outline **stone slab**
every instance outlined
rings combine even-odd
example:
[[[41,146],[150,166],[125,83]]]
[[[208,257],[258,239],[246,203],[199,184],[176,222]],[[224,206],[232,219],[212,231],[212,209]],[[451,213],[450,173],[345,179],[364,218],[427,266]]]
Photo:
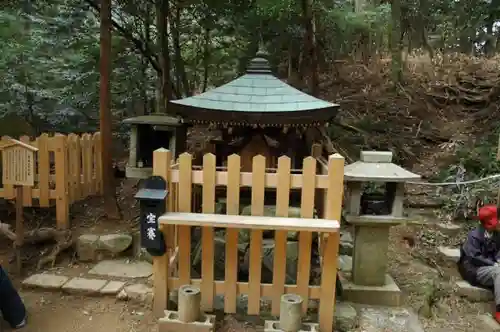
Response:
[[[367,163],[391,163],[393,155],[391,151],[361,151],[360,157],[360,161]]]
[[[87,295],[96,295],[100,293],[100,291],[108,282],[107,280],[82,278],[76,277],[68,281],[62,288],[63,291],[70,293],[83,293]]]
[[[461,229],[461,226],[459,225],[454,224],[450,223],[438,223],[436,226],[438,231],[447,236],[454,236],[458,234]]]
[[[123,288],[125,286],[125,282],[117,281],[109,281],[100,291],[101,294],[104,295],[115,295],[119,293]]]
[[[343,299],[346,301],[356,303],[371,305],[394,306],[400,306],[401,300],[402,292],[390,275],[385,275],[385,285],[381,286],[369,286],[357,285],[345,278],[341,280],[343,288]]]
[[[460,257],[460,249],[458,248],[452,248],[440,246],[439,248],[438,246],[438,252],[441,259],[446,262],[451,263],[457,263]]]
[[[109,277],[130,278],[146,278],[152,275],[152,264],[142,261],[129,261],[125,259],[123,260],[108,260],[102,261],[95,265],[89,272],[89,274],[93,274],[105,276]]]
[[[165,316],[158,320],[158,332],[213,332],[215,328],[215,315],[203,315],[198,321],[190,323],[181,322],[178,318],[177,312],[171,311],[165,311]]]
[[[457,294],[462,297],[466,298],[472,302],[485,302],[492,301],[494,298],[493,293],[489,290],[477,287],[471,285],[467,282],[462,280],[463,281],[457,281],[455,285]]]
[[[59,289],[70,279],[65,276],[56,275],[52,274],[35,274],[25,279],[22,283],[23,285],[29,287],[34,287],[46,289]]]
[[[491,314],[483,314],[478,317],[478,327],[482,329],[480,330],[483,332],[500,332],[500,324],[493,318]]]
[[[284,331],[279,328],[279,321],[274,321],[266,320],[264,324],[264,332],[280,332]],[[315,323],[302,323],[303,327],[296,332],[319,332],[319,324]]]

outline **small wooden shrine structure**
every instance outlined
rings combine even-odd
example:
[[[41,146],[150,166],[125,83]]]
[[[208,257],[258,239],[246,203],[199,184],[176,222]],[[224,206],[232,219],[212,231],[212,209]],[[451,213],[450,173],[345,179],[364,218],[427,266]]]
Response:
[[[301,170],[303,158],[311,155],[311,149],[314,143],[323,143],[326,138],[324,127],[336,116],[339,105],[318,99],[300,91],[283,82],[272,74],[271,68],[264,52],[259,51],[256,57],[250,61],[246,74],[222,86],[198,95],[170,102],[170,110],[182,118],[184,123],[195,125],[208,125],[210,129],[220,131],[220,138],[211,140],[211,150],[217,157],[217,166],[226,166],[227,157],[235,153],[241,156],[242,171],[251,171],[253,157],[260,154],[266,158],[266,168],[277,168],[277,157],[286,155],[292,158],[292,168]],[[327,149],[322,153],[326,155],[333,152]]]

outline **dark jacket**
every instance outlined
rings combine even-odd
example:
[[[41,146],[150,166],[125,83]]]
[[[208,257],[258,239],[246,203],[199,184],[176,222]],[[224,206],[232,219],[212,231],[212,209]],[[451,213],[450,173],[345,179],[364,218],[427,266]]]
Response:
[[[478,267],[489,266],[493,266],[500,258],[500,234],[496,232],[491,233],[491,237],[485,236],[485,230],[481,225],[474,230],[470,231],[466,240],[461,247],[460,254],[460,258],[458,264],[459,271],[463,279],[467,281],[472,285],[479,286],[483,286],[478,283],[476,275]]]

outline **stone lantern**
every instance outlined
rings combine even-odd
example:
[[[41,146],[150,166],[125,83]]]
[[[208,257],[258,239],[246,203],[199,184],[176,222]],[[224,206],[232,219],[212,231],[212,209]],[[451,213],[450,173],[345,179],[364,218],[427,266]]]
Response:
[[[406,181],[420,180],[420,176],[406,170],[392,162],[392,152],[363,151],[359,161],[345,167],[344,177],[347,186],[346,197],[346,211],[345,215],[347,222],[354,226],[354,244],[352,276],[345,281],[345,294],[348,301],[377,305],[399,305],[401,292],[393,280],[387,273],[388,261],[387,257],[390,227],[407,221],[403,212],[404,186]]]

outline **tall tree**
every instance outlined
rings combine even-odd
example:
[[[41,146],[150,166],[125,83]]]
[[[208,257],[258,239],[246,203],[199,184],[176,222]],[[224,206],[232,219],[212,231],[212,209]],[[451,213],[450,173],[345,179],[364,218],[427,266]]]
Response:
[[[110,76],[111,68],[111,0],[101,0],[100,21],[100,117],[101,149],[101,161],[103,194],[104,198],[104,207],[106,215],[109,219],[119,219],[121,215],[116,196],[116,190],[114,178],[112,156],[112,131],[111,98]]]

